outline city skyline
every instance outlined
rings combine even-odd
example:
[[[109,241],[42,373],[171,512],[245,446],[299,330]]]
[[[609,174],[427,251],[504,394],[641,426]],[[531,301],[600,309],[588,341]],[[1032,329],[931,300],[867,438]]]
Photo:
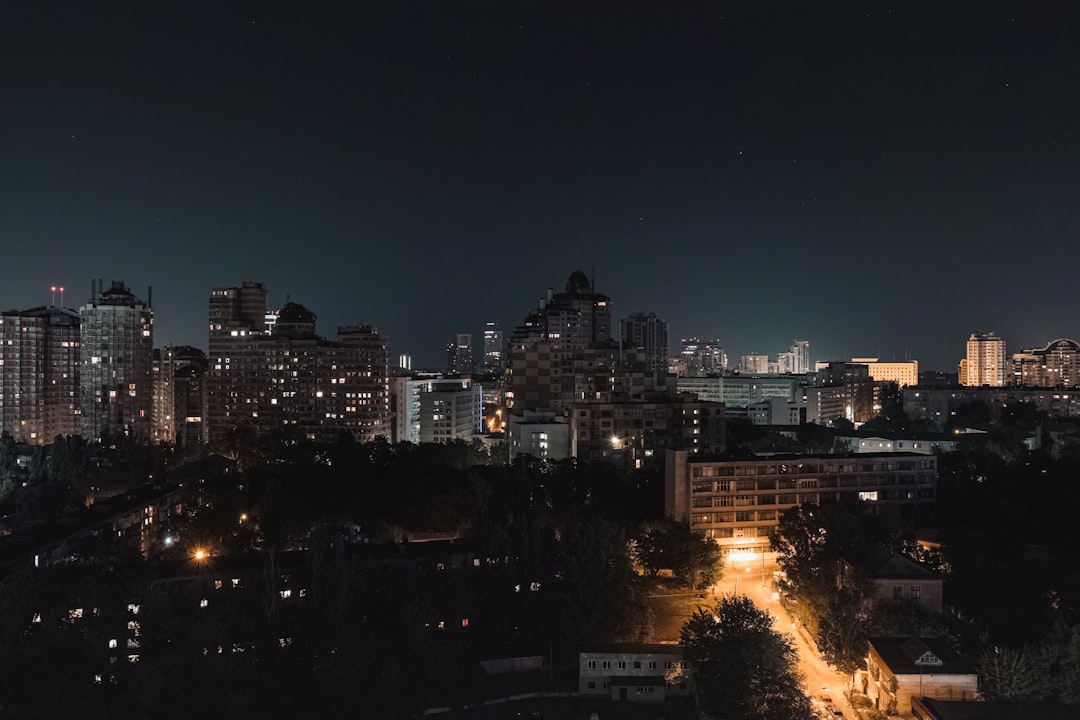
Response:
[[[205,301],[208,290],[252,280],[266,283],[275,308],[292,299],[318,314],[320,333],[356,323],[372,324],[419,367],[439,366],[448,338],[497,321],[507,334],[575,269],[596,276],[596,289],[612,298],[616,320],[648,311],[669,322],[670,337],[716,337],[732,356],[784,351],[795,337],[810,339],[812,359],[917,358],[923,368],[954,371],[973,330],[993,331],[1017,351],[1078,334],[1067,306],[1013,302],[1071,282],[1080,218],[1070,192],[1080,145],[1073,123],[1080,97],[1073,80],[1080,66],[1071,38],[1076,9],[1036,9],[1017,2],[975,9],[933,7],[932,24],[920,7],[767,10],[698,4],[673,11],[647,4],[570,8],[412,3],[375,8],[323,8],[298,16],[273,4],[202,7],[7,8],[0,26],[0,141],[6,160],[0,178],[0,226],[9,272],[0,306],[24,308],[48,304],[51,285],[64,285],[69,308],[87,301],[90,279],[121,280],[141,296],[154,287],[155,343],[206,347]],[[1026,266],[1010,260],[1022,247]]]

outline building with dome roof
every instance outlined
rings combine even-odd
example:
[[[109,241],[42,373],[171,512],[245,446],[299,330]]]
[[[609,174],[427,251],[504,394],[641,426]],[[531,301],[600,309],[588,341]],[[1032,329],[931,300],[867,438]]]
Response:
[[[1072,339],[1060,338],[1047,343],[1043,348],[1026,349],[1012,355],[1012,383],[1026,387],[1053,388],[1070,388],[1080,386],[1080,343]]]
[[[316,332],[317,315],[302,304],[290,301],[276,313],[266,313],[266,289],[261,283],[245,282],[241,288],[215,288],[210,295],[210,318],[208,392],[209,439],[212,443],[223,441],[234,427],[250,426],[260,433],[279,431],[299,439],[334,441],[344,430],[361,443],[391,435],[388,343],[373,327],[365,325],[339,327],[334,341],[320,336]]]

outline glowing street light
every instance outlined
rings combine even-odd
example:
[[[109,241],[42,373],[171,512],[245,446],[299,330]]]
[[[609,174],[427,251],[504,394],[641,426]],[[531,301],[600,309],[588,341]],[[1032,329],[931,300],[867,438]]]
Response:
[[[201,564],[206,562],[209,558],[209,551],[204,548],[196,548],[192,554],[192,558],[196,563]]]

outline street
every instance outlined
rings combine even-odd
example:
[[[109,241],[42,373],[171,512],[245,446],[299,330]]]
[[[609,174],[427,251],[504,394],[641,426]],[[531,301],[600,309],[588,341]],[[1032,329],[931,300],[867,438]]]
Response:
[[[793,639],[799,658],[799,670],[803,677],[805,692],[816,701],[825,693],[830,696],[834,705],[842,710],[846,718],[857,718],[844,695],[849,679],[831,668],[818,656],[805,631],[796,624],[774,594],[773,574],[777,569],[774,554],[764,554],[756,554],[752,559],[731,561],[725,564],[723,579],[713,587],[713,594],[718,598],[726,594],[737,594],[749,597],[757,606],[773,615],[775,629],[788,635]],[[816,709],[820,707],[820,702],[814,702]]]

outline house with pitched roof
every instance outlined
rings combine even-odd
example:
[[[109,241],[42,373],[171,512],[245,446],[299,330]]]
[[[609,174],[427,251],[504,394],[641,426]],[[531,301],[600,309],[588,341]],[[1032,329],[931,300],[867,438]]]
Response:
[[[975,700],[978,688],[978,677],[974,666],[950,648],[944,638],[876,637],[868,640],[867,668],[856,672],[854,680],[855,689],[868,696],[875,708],[891,715],[912,713],[912,697],[921,697],[942,700]]]

